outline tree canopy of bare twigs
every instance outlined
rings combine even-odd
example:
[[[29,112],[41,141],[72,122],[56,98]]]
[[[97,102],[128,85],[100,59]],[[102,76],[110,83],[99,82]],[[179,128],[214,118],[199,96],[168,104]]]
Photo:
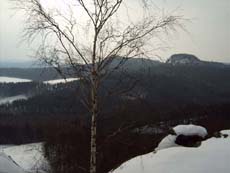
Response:
[[[62,67],[71,67],[72,71],[81,77],[81,81],[86,81],[90,87],[90,96],[88,100],[89,110],[92,114],[91,129],[91,150],[90,173],[96,173],[96,122],[98,114],[98,91],[102,82],[109,74],[120,67],[127,57],[131,58],[140,57],[148,57],[154,49],[154,41],[162,34],[166,34],[176,30],[180,23],[181,17],[173,14],[154,14],[153,4],[153,0],[64,0],[49,1],[41,0],[13,0],[15,8],[23,11],[25,15],[25,25],[23,38],[31,42],[35,40],[40,40],[40,45],[38,48],[35,56],[39,59],[53,67],[64,76],[67,75],[62,71]],[[112,69],[108,70],[110,65],[117,57],[124,57],[124,59],[120,58],[120,62]],[[133,9],[130,5],[136,3],[138,10],[134,12],[129,12]]]

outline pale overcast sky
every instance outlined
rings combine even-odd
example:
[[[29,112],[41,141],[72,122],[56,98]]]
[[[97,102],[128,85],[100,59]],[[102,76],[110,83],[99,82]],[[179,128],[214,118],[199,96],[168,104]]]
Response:
[[[160,7],[163,7],[168,10],[173,10],[180,6],[179,12],[187,18],[192,19],[191,22],[186,24],[186,28],[189,33],[181,32],[177,33],[172,37],[170,39],[169,45],[171,48],[163,52],[159,52],[163,59],[167,59],[171,55],[175,53],[189,53],[197,55],[200,59],[215,61],[230,62],[230,0],[154,0],[155,4]],[[10,7],[9,0],[0,0],[0,61],[7,60],[15,61],[22,60],[27,60],[31,52],[31,46],[20,42],[21,38],[21,33],[23,26],[23,16],[19,15],[15,16],[13,11]]]

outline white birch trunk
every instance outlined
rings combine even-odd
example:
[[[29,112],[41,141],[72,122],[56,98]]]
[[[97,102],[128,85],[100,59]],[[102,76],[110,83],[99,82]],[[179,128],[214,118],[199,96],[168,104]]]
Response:
[[[97,91],[96,76],[93,76],[93,80],[92,95],[92,111],[91,128],[91,136],[90,153],[90,173],[96,173],[96,157],[97,149],[96,145],[97,129],[97,122],[98,108],[98,104]]]
[[[90,156],[91,154],[90,161],[90,173],[96,173],[96,129],[97,131],[96,124],[96,114],[92,114],[91,127],[91,139],[90,152],[91,150]]]

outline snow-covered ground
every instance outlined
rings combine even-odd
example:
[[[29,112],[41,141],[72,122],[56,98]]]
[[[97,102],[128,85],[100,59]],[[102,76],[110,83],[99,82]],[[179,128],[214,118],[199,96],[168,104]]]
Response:
[[[53,85],[56,84],[70,82],[75,81],[80,79],[78,78],[68,78],[66,79],[58,79],[54,80],[44,81],[44,83]]]
[[[25,173],[25,171],[19,166],[9,157],[5,154],[4,153],[0,153],[0,173]]]
[[[15,173],[12,170],[16,169],[19,171],[15,172],[16,173],[20,173],[29,172],[34,173],[41,172],[45,172],[49,169],[48,163],[44,157],[42,143],[36,143],[32,144],[23,145],[15,146],[0,146],[0,173],[5,172],[3,173]],[[7,169],[1,166],[1,165],[5,165],[4,164],[8,165]]]
[[[0,83],[18,83],[31,82],[31,80],[27,79],[16,78],[12,77],[8,77],[0,76]]]
[[[230,166],[229,162],[230,158],[230,130],[221,130],[222,137],[218,138],[214,138],[214,137],[202,142],[201,146],[197,148],[189,148],[180,146],[174,147],[173,145],[169,146],[171,148],[165,148],[145,155],[139,156],[128,161],[115,170],[109,173],[185,173],[183,172],[190,173],[225,173],[230,172]],[[49,164],[44,157],[42,143],[35,143],[33,144],[22,145],[16,146],[4,145],[0,146],[0,173],[48,173]],[[181,134],[188,134],[188,129],[192,128],[191,130],[196,134],[201,135],[206,131],[203,127],[195,126],[179,126],[173,129]]]
[[[167,136],[163,139],[162,140],[158,145],[158,147],[154,150],[157,151],[168,148],[179,146],[179,145],[175,143],[176,141],[177,136],[175,135],[169,135]]]
[[[29,98],[27,96],[23,95],[19,95],[15,96],[2,98],[0,96],[0,105],[9,103],[10,104],[17,100],[26,100]]]
[[[134,158],[121,165],[120,167],[110,173],[185,173],[183,172],[190,173],[225,173],[230,172],[230,140],[230,136],[226,138],[223,137],[219,138],[211,138],[203,142],[201,146],[197,148],[190,148],[179,146],[175,147],[172,145],[170,146],[171,148],[162,149],[155,153],[154,152]],[[225,131],[221,131],[222,134],[226,134],[230,135],[230,129]],[[202,133],[204,132],[201,127],[198,133]],[[180,126],[179,131],[182,130]]]

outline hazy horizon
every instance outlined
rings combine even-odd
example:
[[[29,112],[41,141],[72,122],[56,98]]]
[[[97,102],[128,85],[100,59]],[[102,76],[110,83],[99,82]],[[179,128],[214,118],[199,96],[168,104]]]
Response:
[[[187,0],[177,0],[173,1],[165,0],[155,0],[156,6],[163,7],[168,11],[173,10],[178,8],[179,13],[184,15],[185,18],[191,19],[191,22],[186,23],[186,29],[189,33],[183,32],[178,32],[169,38],[169,42],[167,42],[169,49],[165,49],[164,51],[156,52],[156,54],[161,56],[164,61],[173,54],[182,53],[194,54],[195,55],[202,60],[230,63],[230,20],[229,22],[230,14],[230,0],[218,0],[220,1],[212,0],[195,0],[191,1]],[[0,3],[0,62],[6,62],[11,61],[15,62],[22,61],[31,61],[30,55],[32,55],[32,50],[36,50],[36,45],[32,46],[21,42],[21,34],[23,27],[23,15],[21,14],[14,15],[15,13],[11,8],[9,0],[2,0]]]

